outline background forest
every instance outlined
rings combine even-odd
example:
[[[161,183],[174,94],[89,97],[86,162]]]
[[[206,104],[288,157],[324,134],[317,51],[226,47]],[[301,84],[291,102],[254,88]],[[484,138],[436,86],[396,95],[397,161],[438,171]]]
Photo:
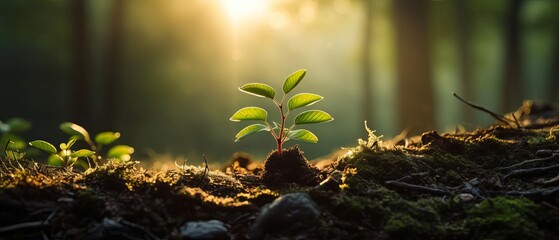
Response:
[[[58,128],[59,122],[70,121],[81,124],[91,132],[118,131],[122,133],[121,141],[136,148],[135,159],[146,159],[155,154],[163,154],[172,159],[188,158],[191,163],[200,162],[204,153],[210,161],[224,162],[236,151],[248,152],[262,159],[274,146],[273,139],[263,133],[234,144],[234,136],[243,126],[227,120],[241,106],[255,105],[267,108],[273,105],[239,92],[236,88],[248,82],[263,82],[278,88],[288,74],[303,67],[309,71],[297,90],[318,93],[326,98],[316,106],[331,113],[336,121],[309,127],[320,139],[318,144],[300,144],[309,159],[317,158],[345,146],[355,145],[357,138],[366,136],[362,121],[388,139],[407,129],[412,135],[428,130],[453,131],[458,124],[470,129],[491,124],[494,120],[483,113],[474,111],[452,97],[451,91],[498,113],[514,111],[526,98],[559,104],[559,1],[549,0],[369,0],[177,0],[155,1],[105,0],[2,0],[0,4],[0,120],[18,116],[31,121],[34,127],[23,135],[28,140],[40,138],[61,142],[67,137]]]

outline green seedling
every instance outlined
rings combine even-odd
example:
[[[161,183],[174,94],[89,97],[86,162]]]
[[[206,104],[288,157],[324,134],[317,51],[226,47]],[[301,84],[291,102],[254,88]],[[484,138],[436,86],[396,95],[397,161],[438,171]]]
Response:
[[[60,123],[60,129],[64,132],[70,135],[69,142],[59,144],[60,152],[49,142],[42,140],[38,140],[28,143],[32,146],[45,151],[50,154],[48,161],[49,164],[54,165],[62,165],[68,167],[72,166],[81,158],[87,159],[87,163],[79,162],[81,166],[87,169],[92,167],[90,160],[93,160],[94,165],[98,166],[98,160],[102,158],[98,154],[104,146],[111,144],[121,137],[119,132],[102,132],[98,134],[92,139],[88,131],[84,128],[74,123],[69,122]],[[112,147],[107,151],[106,158],[113,158],[121,162],[125,162],[131,159],[131,155],[134,151],[134,148],[126,145],[117,145]],[[86,148],[74,151],[70,148],[79,140],[84,141],[90,149],[86,149]]]
[[[73,146],[77,139],[70,139],[67,143],[63,143],[59,144],[60,150],[59,152],[51,143],[43,140],[36,140],[28,143],[32,146],[45,151],[50,154],[49,160],[49,164],[54,165],[60,165],[56,162],[62,162],[65,167],[72,167],[76,161],[80,158],[87,158],[89,164],[89,158],[87,157],[93,156],[96,152],[86,149],[82,149],[75,151],[71,150],[72,145]]]
[[[4,122],[0,121],[0,146],[4,146],[4,153],[6,158],[14,160],[18,160],[24,157],[27,142],[19,135],[31,128],[31,123],[25,119],[19,118],[11,118]]]
[[[8,139],[8,140],[4,148],[4,152],[8,163],[9,163],[12,168],[17,168],[13,165],[13,161],[17,162],[17,163],[21,170],[25,171],[25,170],[18,160],[20,160],[25,156],[25,152],[20,152],[18,149],[8,150],[10,145],[15,143],[12,141]],[[3,160],[2,162],[0,158],[0,161],[2,164],[5,170],[9,171]]]
[[[121,136],[119,132],[102,132],[98,134],[92,139],[88,131],[84,128],[74,123],[69,122],[65,122],[60,125],[60,129],[66,133],[70,135],[70,139],[82,140],[89,146],[91,151],[100,152],[104,146],[109,145],[116,141]],[[114,158],[121,162],[125,162],[131,159],[131,155],[135,149],[127,145],[117,145],[112,147],[107,151],[106,158]],[[97,161],[101,157],[96,155],[92,157],[97,165]]]
[[[9,147],[16,144],[15,142],[9,139],[4,148],[4,153],[6,157],[8,160],[17,161],[23,159],[26,153],[21,151],[17,148]]]
[[[299,125],[327,122],[334,120],[328,113],[320,110],[311,110],[305,111],[299,114],[294,118],[294,122],[290,127],[286,128],[286,119],[293,110],[314,104],[323,99],[323,97],[319,95],[311,93],[299,93],[290,98],[285,106],[286,95],[290,92],[299,84],[307,72],[304,68],[293,73],[287,77],[283,84],[283,95],[280,101],[275,100],[276,93],[275,89],[267,84],[259,83],[249,83],[239,88],[240,91],[255,96],[271,99],[277,107],[281,115],[281,119],[280,123],[273,122],[274,128],[270,125],[267,118],[268,114],[266,110],[262,108],[252,106],[243,108],[234,113],[230,120],[235,122],[242,121],[259,121],[260,123],[251,124],[238,132],[235,137],[235,143],[245,137],[261,131],[269,131],[277,143],[278,154],[282,155],[282,147],[285,142],[292,139],[307,142],[316,143],[318,140],[317,136],[308,130],[304,129],[293,129]]]

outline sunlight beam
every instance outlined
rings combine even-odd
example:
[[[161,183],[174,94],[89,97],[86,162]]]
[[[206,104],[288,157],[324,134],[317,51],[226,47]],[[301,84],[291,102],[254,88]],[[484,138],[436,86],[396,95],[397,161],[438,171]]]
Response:
[[[245,19],[252,16],[265,14],[268,7],[268,0],[220,0],[223,6],[233,21],[237,21],[243,19]]]

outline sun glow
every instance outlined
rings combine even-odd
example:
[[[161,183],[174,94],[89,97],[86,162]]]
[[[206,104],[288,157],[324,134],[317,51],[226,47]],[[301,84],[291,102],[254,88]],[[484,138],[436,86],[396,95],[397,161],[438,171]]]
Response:
[[[225,9],[229,14],[233,21],[235,21],[253,16],[264,15],[268,7],[269,0],[221,0],[222,4]]]

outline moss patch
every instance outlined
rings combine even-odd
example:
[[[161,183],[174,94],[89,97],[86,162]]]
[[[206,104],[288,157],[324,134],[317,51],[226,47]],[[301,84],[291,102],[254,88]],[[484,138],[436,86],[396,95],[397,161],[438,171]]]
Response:
[[[548,156],[559,150],[558,132],[552,129],[525,129],[497,126],[472,132],[456,134],[440,134],[434,131],[426,133],[405,145],[392,146],[384,145],[374,134],[329,166],[320,170],[308,165],[299,149],[285,151],[305,161],[291,164],[290,159],[280,159],[266,165],[265,176],[261,171],[241,169],[234,174],[192,166],[185,166],[166,172],[160,172],[138,168],[134,162],[120,164],[111,162],[84,173],[46,166],[25,160],[20,162],[24,169],[17,167],[0,168],[0,208],[6,210],[1,212],[0,233],[8,238],[21,239],[40,238],[43,232],[51,238],[83,238],[87,236],[122,236],[122,234],[147,239],[153,238],[178,239],[179,229],[185,222],[217,219],[226,223],[233,238],[244,239],[261,207],[283,194],[291,192],[308,192],[323,213],[314,226],[299,233],[281,233],[276,236],[285,239],[297,238],[312,239],[559,239],[559,213],[559,186],[544,182],[556,176],[557,172],[512,177],[504,181],[503,176],[518,168],[505,168],[527,160]],[[316,186],[320,179],[336,170],[342,173],[339,191],[319,190]],[[523,165],[519,168],[531,168],[559,164],[552,160]],[[32,229],[20,228],[18,224],[46,221],[46,225]],[[110,229],[103,226],[110,220],[129,227]],[[297,172],[293,168],[302,165],[305,171]],[[19,166],[6,161],[2,159],[6,166]],[[263,179],[274,179],[267,183]]]

